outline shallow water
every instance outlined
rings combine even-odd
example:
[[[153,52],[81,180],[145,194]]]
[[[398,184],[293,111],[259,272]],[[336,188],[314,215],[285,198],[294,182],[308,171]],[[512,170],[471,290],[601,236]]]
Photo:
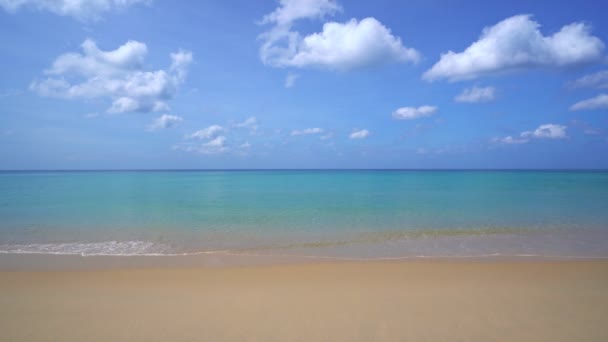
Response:
[[[608,172],[504,171],[124,171],[93,172],[0,172],[0,253],[40,253],[94,255],[163,255],[204,253],[303,255],[354,258],[387,258],[407,256],[450,256],[529,255],[580,257],[608,257]]]

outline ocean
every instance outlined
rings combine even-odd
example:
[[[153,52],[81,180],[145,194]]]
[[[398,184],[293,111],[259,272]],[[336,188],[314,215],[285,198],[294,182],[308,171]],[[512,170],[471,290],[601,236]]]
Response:
[[[169,255],[206,254],[297,256],[352,259],[381,259],[427,257],[529,256],[579,258],[608,257],[608,172],[598,171],[436,171],[382,170],[296,170],[242,171],[0,171],[0,253],[100,255]]]

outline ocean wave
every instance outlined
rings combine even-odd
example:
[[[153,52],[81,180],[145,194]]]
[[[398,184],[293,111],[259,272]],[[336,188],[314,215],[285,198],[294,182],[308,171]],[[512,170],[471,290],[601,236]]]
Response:
[[[377,261],[431,259],[492,258],[510,257],[521,258],[550,258],[573,259],[607,259],[608,255],[588,255],[541,253],[495,252],[485,253],[481,252],[468,254],[456,253],[435,253],[421,254],[417,253],[411,254],[388,256],[371,256],[365,257],[349,256],[301,254],[264,253],[260,248],[256,254],[252,249],[232,250],[218,250],[187,252],[178,252],[169,246],[147,241],[107,241],[100,242],[51,243],[0,245],[0,254],[39,254],[66,255],[87,257],[94,256],[114,256],[118,257],[133,256],[157,256],[161,257],[172,256],[183,256],[216,254],[249,258],[254,257],[293,258],[305,260],[309,259],[347,261]],[[276,248],[268,248],[272,250]]]
[[[147,241],[107,241],[105,242],[81,242],[59,243],[45,243],[23,244],[0,245],[0,253],[7,254],[45,254],[68,255],[95,256],[111,255],[122,256],[153,255],[164,255],[170,252],[170,247]]]
[[[44,243],[16,244],[0,244],[0,254],[43,254],[66,255],[95,256],[174,256],[208,254],[220,254],[249,255],[250,253],[283,250],[305,249],[309,248],[316,249],[320,248],[327,249],[360,244],[375,244],[393,240],[427,238],[442,236],[474,234],[484,234],[477,231],[456,232],[430,231],[416,232],[372,232],[345,239],[293,242],[278,242],[254,246],[243,246],[226,250],[207,250],[186,251],[181,248],[164,243],[139,240],[126,241],[78,242]]]
[[[401,232],[372,232],[349,236],[342,236],[331,239],[286,239],[267,239],[253,242],[242,238],[232,237],[231,244],[224,241],[211,241],[202,239],[198,245],[195,240],[186,243],[143,240],[94,242],[88,241],[52,243],[0,244],[0,254],[45,254],[91,256],[167,256],[208,255],[212,254],[238,256],[276,256],[305,257],[360,260],[379,260],[387,258],[436,257],[528,256],[599,257],[608,257],[608,246],[604,243],[608,237],[608,231],[563,231],[557,230],[538,232],[508,229],[492,230]]]

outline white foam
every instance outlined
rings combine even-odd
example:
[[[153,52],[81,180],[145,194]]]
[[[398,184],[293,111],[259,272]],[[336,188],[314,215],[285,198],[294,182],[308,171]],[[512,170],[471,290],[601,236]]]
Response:
[[[165,246],[146,241],[107,241],[105,242],[73,242],[67,243],[25,244],[0,245],[0,253],[9,254],[46,254],[69,255],[94,256],[110,255],[123,256],[148,255],[164,255],[168,248]]]

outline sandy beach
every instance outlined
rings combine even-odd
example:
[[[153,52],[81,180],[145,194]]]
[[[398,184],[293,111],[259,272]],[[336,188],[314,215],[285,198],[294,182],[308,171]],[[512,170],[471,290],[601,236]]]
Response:
[[[37,271],[0,271],[0,330],[5,341],[342,341],[607,341],[608,334],[608,261],[454,261],[426,261],[318,263],[211,268],[207,267]]]

